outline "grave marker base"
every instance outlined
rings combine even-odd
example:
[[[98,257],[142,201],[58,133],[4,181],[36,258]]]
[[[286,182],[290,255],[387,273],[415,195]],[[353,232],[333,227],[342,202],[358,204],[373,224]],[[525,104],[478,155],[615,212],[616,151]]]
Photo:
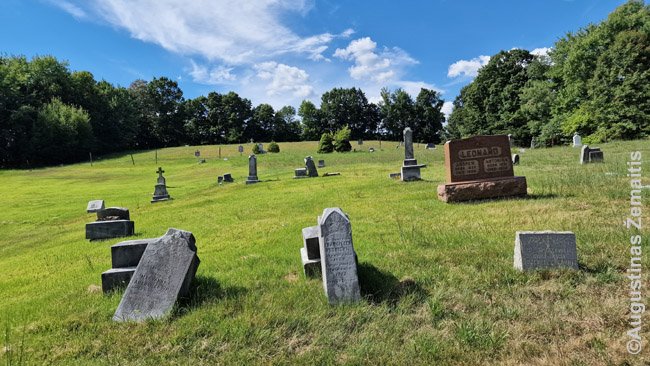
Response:
[[[445,202],[457,202],[487,199],[501,197],[514,197],[527,195],[527,187],[526,178],[522,176],[517,176],[513,177],[509,177],[465,182],[451,183],[439,185],[437,190],[439,199]]]

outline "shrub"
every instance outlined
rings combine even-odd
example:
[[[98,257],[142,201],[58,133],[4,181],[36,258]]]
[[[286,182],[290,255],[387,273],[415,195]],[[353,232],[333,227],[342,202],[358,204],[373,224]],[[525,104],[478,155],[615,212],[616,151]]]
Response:
[[[253,154],[257,154],[255,155],[261,154],[261,151],[258,144],[254,144],[252,150]]]
[[[320,140],[318,149],[318,153],[330,153],[334,151],[333,137],[332,133],[328,132],[324,132],[326,133],[323,133]]]
[[[268,147],[268,152],[273,153],[278,153],[280,152],[280,148],[278,144],[276,142],[272,141],[271,141]]]
[[[352,147],[349,141],[351,136],[351,132],[347,125],[334,134],[334,150],[338,152],[348,152],[352,150]]]

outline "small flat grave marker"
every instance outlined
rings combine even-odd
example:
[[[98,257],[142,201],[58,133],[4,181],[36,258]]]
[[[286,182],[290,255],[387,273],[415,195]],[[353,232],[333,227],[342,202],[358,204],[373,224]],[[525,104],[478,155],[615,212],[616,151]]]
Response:
[[[571,232],[564,232],[542,231],[540,232],[516,232],[516,236],[514,254],[514,268],[524,271],[529,270],[563,268],[578,269],[576,241],[575,233]]]
[[[87,207],[87,213],[93,213],[105,208],[105,205],[104,200],[92,200],[94,201],[89,201]]]

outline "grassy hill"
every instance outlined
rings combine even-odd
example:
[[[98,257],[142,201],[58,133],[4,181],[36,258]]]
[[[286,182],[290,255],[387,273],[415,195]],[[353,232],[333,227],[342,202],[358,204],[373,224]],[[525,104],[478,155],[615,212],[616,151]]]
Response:
[[[128,155],[107,158],[84,164],[25,171],[0,171],[0,323],[4,332],[0,350],[0,364],[193,364],[502,364],[635,364],[644,356],[630,357],[625,350],[629,302],[625,272],[629,264],[629,231],[621,224],[629,212],[629,182],[625,166],[631,151],[643,151],[645,184],[650,186],[650,144],[648,140],[602,144],[606,163],[581,166],[578,162],[579,150],[568,147],[520,151],[521,161],[514,174],[528,177],[529,198],[446,205],[436,199],[436,186],[444,181],[443,149],[427,150],[416,144],[415,158],[429,166],[422,171],[423,182],[404,183],[387,178],[389,173],[399,171],[404,152],[393,142],[365,142],[361,153],[317,155],[317,142],[281,143],[281,153],[258,156],[258,173],[263,183],[246,186],[247,156],[240,156],[235,145],[221,147],[221,160],[216,146],[198,146],[207,163],[198,165],[193,146],[158,150],[158,165],[153,151]],[[100,274],[111,267],[110,247],[121,239],[92,242],[84,240],[84,225],[95,217],[84,212],[88,200],[105,199],[107,206],[129,207],[138,238],[160,237],[170,226],[194,232],[201,262],[191,299],[182,302],[169,320],[121,325],[110,320],[123,294],[102,295]],[[314,225],[323,208],[339,206],[350,216],[364,300],[357,305],[329,307],[320,281],[304,279],[300,262],[301,228]],[[515,232],[525,230],[568,230],[576,233],[580,271],[518,273],[512,267]],[[291,178],[307,154],[326,161],[324,172],[341,172],[340,176],[296,180]],[[173,201],[150,204],[158,166],[163,167]],[[217,186],[217,175],[232,173],[236,183]],[[650,256],[644,254],[643,267],[649,268]],[[646,252],[650,231],[644,228]],[[647,208],[650,189],[643,194]]]

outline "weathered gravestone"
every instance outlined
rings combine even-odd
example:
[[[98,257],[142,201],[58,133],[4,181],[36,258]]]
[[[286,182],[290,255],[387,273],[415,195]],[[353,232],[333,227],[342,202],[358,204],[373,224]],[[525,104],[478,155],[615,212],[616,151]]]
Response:
[[[599,147],[591,148],[587,145],[583,145],[581,150],[580,157],[580,163],[582,164],[600,162],[604,162],[604,157],[603,153]]]
[[[234,178],[233,180],[231,173],[226,173],[222,176],[218,176],[218,183],[220,184],[224,182],[229,183],[230,183],[234,182]]]
[[[148,244],[138,264],[134,274],[113,317],[114,321],[143,321],[149,319],[158,319],[168,315],[179,297],[188,295],[190,286],[200,262],[196,252],[195,239],[191,232],[170,228],[164,236]]]
[[[512,154],[512,164],[515,165],[519,165],[520,159],[519,155],[517,154]]]
[[[325,166],[325,160],[318,160],[318,168],[324,168]]]
[[[107,293],[121,287],[128,285],[145,250],[148,244],[159,238],[149,238],[145,239],[124,241],[111,246],[112,268],[102,273],[102,289],[104,293]]]
[[[562,232],[543,231],[539,232],[516,232],[516,236],[514,254],[514,268],[524,271],[529,270],[542,269],[565,268],[578,269],[576,241],[575,233],[570,232]]]
[[[104,200],[92,200],[94,201],[89,201],[87,207],[87,213],[93,213],[97,212],[97,211],[105,208],[105,205]]]
[[[307,227],[302,229],[303,246],[300,251],[304,274],[309,278],[321,278],[321,269],[320,250],[318,232],[318,226],[314,226],[312,227]]]
[[[359,144],[357,145],[363,145],[363,140],[361,139],[359,139],[357,143]]]
[[[86,224],[85,230],[86,232],[86,239],[93,240],[107,239],[130,236],[134,234],[134,222],[130,220],[129,210],[125,208],[115,207],[110,207],[96,211],[97,216],[97,220],[94,222]]]
[[[421,179],[420,173],[420,169],[427,166],[423,164],[418,165],[417,161],[414,157],[413,143],[412,130],[408,127],[403,130],[405,153],[405,157],[401,171],[401,181],[412,181]]]
[[[581,137],[577,132],[576,132],[573,137],[573,147],[580,147],[582,146]]]
[[[305,168],[298,168],[294,170],[295,177],[294,175],[295,180],[296,179],[304,178],[308,178],[307,171],[307,169]]]
[[[319,245],[321,261],[321,268],[323,284],[326,295],[330,304],[335,304],[355,302],[360,300],[360,291],[355,254],[352,241],[351,225],[348,216],[339,208],[327,208],[319,218]]]
[[[152,203],[162,201],[170,200],[171,198],[166,188],[166,180],[163,175],[164,171],[160,166],[157,171],[158,175],[159,174],[151,202]]]
[[[252,184],[260,182],[257,175],[257,160],[256,156],[253,154],[249,156],[249,174],[246,181],[246,184]]]
[[[447,202],[455,202],[511,196],[525,196],[527,192],[526,178],[514,175],[508,136],[502,135],[495,136],[479,136],[458,140],[453,140],[446,142],[444,147],[445,155],[446,184],[438,185],[438,196],[440,200]]]
[[[532,137],[531,140],[530,148],[533,149],[536,147],[536,141],[535,137]]]
[[[304,159],[305,163],[305,167],[307,170],[309,178],[310,177],[319,177],[318,172],[315,164],[312,157],[308,156]]]

